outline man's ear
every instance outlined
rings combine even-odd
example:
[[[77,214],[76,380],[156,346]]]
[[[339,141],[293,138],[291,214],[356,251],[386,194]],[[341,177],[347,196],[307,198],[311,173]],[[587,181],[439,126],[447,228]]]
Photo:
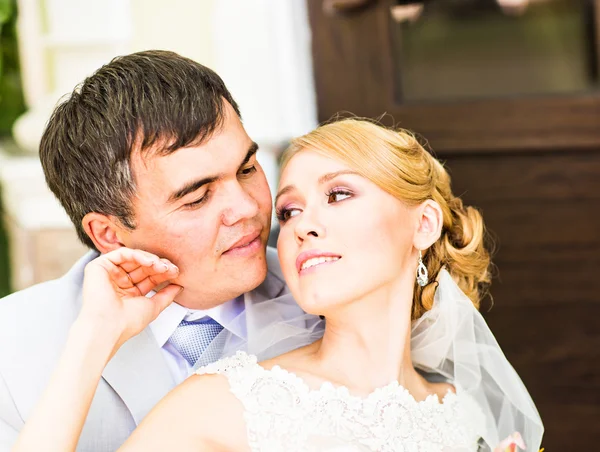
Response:
[[[443,225],[443,213],[441,208],[438,203],[432,200],[427,200],[418,207],[418,227],[415,234],[413,244],[416,249],[421,250],[426,250],[436,242],[440,238]]]
[[[93,242],[97,249],[104,254],[124,246],[120,238],[123,231],[123,227],[117,218],[94,212],[90,212],[83,217],[82,222],[82,226],[88,236]]]

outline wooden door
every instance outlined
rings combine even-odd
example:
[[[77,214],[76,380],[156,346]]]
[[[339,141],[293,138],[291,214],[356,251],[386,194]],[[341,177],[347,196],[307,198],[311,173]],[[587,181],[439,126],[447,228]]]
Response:
[[[468,203],[479,207],[498,245],[495,259],[498,269],[491,291],[495,302],[482,310],[501,346],[530,391],[545,424],[545,450],[596,450],[600,441],[600,299],[600,98],[598,91],[598,45],[600,9],[597,1],[561,1],[531,2],[531,9],[520,16],[502,17],[491,1],[446,1],[462,7],[477,5],[472,21],[493,18],[510,26],[518,23],[531,46],[529,55],[518,44],[505,58],[516,55],[513,68],[490,70],[486,53],[502,59],[503,42],[489,41],[479,62],[462,58],[466,54],[477,55],[477,47],[449,41],[456,33],[472,44],[474,29],[447,34],[441,49],[415,38],[436,34],[418,26],[443,11],[443,1],[428,1],[416,22],[399,24],[392,16],[400,1],[369,1],[355,11],[331,13],[324,10],[322,0],[308,0],[313,39],[313,51],[319,118],[323,122],[341,111],[378,119],[388,125],[398,125],[421,134],[435,154],[444,161],[453,178],[453,190]],[[518,76],[514,83],[477,83],[476,70],[484,78],[502,72],[502,77]],[[418,60],[420,50],[455,52],[456,66],[451,66],[452,56]],[[552,18],[553,27],[539,26],[541,14]],[[527,28],[526,20],[537,22],[542,36]],[[542,58],[551,46],[557,52],[547,59]],[[469,84],[458,79],[461,74],[470,74]],[[488,27],[484,36],[493,36],[495,25]],[[450,84],[441,90],[445,73]],[[468,10],[449,11],[457,17]],[[548,78],[562,72],[565,77]]]

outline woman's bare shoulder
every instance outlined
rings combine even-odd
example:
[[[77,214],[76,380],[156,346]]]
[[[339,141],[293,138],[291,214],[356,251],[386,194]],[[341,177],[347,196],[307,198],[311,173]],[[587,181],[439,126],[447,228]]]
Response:
[[[308,367],[313,360],[311,359],[318,347],[319,340],[318,342],[301,347],[272,358],[260,362],[261,366],[266,369],[271,369],[276,366],[283,367],[281,368],[297,371],[301,371],[306,367]]]
[[[230,392],[229,383],[224,375],[217,374],[210,375],[193,375],[172,390],[150,413],[135,431],[124,446],[123,450],[151,450],[208,451],[246,451],[248,447],[243,404]]]

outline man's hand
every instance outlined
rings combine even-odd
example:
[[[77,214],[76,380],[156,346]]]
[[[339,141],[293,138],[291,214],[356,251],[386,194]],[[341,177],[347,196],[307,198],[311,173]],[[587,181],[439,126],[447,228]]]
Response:
[[[64,350],[44,393],[20,434],[12,451],[75,451],[76,446],[105,365],[124,342],[138,334],[170,304],[183,288],[169,282],[178,276],[179,270],[172,263],[144,251],[121,248],[96,258],[86,266],[83,287],[83,306],[79,316],[72,327]],[[151,299],[144,296],[157,286],[162,287]]]
[[[147,326],[170,304],[183,288],[169,282],[179,276],[179,269],[169,261],[144,251],[122,247],[99,257],[86,265],[83,289],[83,306],[78,321],[102,336],[102,340],[111,341],[114,353],[125,342],[142,331]],[[157,287],[163,287],[150,298],[144,296]]]

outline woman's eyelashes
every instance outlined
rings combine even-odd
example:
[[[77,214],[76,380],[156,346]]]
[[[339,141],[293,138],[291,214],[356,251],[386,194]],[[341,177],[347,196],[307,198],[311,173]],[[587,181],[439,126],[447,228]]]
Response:
[[[353,192],[346,188],[336,187],[326,192],[325,195],[328,204],[333,204],[338,203],[352,197],[353,196]],[[302,210],[289,204],[282,207],[276,208],[276,216],[279,222],[283,224],[293,217],[298,215]]]
[[[329,204],[340,202],[351,197],[354,194],[346,188],[336,187],[326,192],[327,199]]]
[[[299,210],[298,208],[288,207],[290,206],[286,206],[282,207],[276,208],[276,216],[279,222],[282,224],[286,222],[292,217],[296,215]]]

